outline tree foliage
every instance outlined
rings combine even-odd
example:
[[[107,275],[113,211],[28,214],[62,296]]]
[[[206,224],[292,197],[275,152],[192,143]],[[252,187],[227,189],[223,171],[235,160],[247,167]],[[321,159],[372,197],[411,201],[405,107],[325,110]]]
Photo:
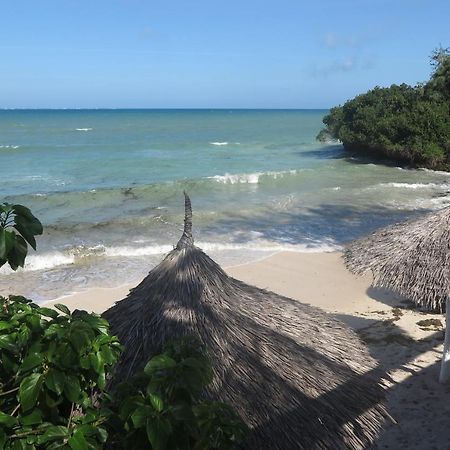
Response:
[[[242,422],[226,404],[202,400],[202,391],[213,380],[210,362],[202,345],[193,337],[168,345],[163,353],[152,358],[140,375],[112,390],[107,390],[107,380],[113,373],[113,368],[121,353],[121,347],[117,339],[109,334],[109,324],[98,315],[76,310],[71,313],[66,306],[59,304],[52,308],[40,307],[24,297],[0,298],[0,448],[6,450],[64,449],[81,450],[106,448],[125,449],[185,450],[230,449],[243,438],[246,429]]]
[[[8,262],[11,268],[15,270],[19,267],[23,267],[28,250],[28,244],[36,251],[36,245],[35,236],[42,234],[43,228],[41,223],[31,212],[26,206],[4,203],[0,205],[0,267]]]
[[[342,106],[332,108],[329,114],[324,117],[323,121],[326,126],[317,137],[321,141],[331,138],[340,140],[346,148],[353,151],[379,155],[402,161],[416,166],[420,165],[435,169],[450,169],[450,50],[441,48],[434,51],[431,58],[433,70],[430,80],[426,83],[413,87],[406,84],[394,85],[387,88],[377,87],[348,101]]]
[[[109,335],[107,322],[99,316],[76,310],[72,313],[63,305],[55,305],[55,309],[40,307],[24,297],[0,298],[0,345],[1,355],[0,378],[0,448],[7,450],[26,449],[66,449],[80,450],[90,448],[100,448],[107,436],[105,425],[108,415],[95,401],[104,390],[107,376],[120,355],[121,347],[116,338]]]
[[[231,449],[244,437],[246,429],[242,422],[226,404],[202,400],[201,393],[208,384],[212,382],[212,372],[209,359],[206,355],[206,351],[197,339],[191,337],[168,345],[163,353],[151,359],[145,367],[143,374],[120,386],[115,395],[111,409],[117,412],[114,423],[114,441],[119,448],[137,450],[148,447],[149,442],[154,450],[175,449],[185,450],[194,449]]]

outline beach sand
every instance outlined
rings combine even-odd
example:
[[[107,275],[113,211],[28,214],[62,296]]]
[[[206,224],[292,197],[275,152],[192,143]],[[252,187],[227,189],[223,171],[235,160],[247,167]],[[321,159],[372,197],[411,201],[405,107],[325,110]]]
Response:
[[[412,308],[410,303],[382,290],[370,288],[371,276],[357,277],[349,273],[343,265],[340,253],[305,253],[283,252],[254,263],[226,268],[230,275],[246,282],[319,307],[335,315],[355,330],[368,347],[370,352],[387,374],[387,395],[390,412],[397,423],[387,425],[376,445],[381,449],[427,449],[450,450],[450,387],[438,384],[439,363],[442,352],[444,315],[423,313]],[[98,288],[58,299],[72,309],[77,308],[101,313],[116,301],[125,297],[132,286],[124,285],[114,289]]]

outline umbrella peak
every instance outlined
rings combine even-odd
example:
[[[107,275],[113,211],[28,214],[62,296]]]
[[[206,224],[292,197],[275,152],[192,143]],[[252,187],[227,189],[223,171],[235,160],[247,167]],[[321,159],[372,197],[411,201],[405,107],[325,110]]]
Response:
[[[192,211],[191,202],[188,194],[184,190],[185,204],[185,211],[184,226],[184,230],[182,235],[176,246],[176,249],[180,250],[185,248],[192,247],[194,243],[194,240],[192,234]]]

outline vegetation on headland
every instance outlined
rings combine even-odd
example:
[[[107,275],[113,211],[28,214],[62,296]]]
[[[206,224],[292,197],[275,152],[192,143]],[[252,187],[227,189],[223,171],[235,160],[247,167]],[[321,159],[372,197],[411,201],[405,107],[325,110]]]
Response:
[[[121,355],[122,348],[117,338],[110,334],[108,321],[97,315],[78,310],[71,312],[65,305],[57,304],[52,308],[42,307],[21,296],[0,297],[0,448],[6,450],[69,449],[74,450],[103,449],[199,449],[232,449],[244,436],[246,427],[230,407],[223,403],[207,401],[202,397],[203,390],[212,382],[212,369],[206,350],[197,339],[189,337],[166,346],[162,353],[150,359],[143,371],[124,383],[114,385],[114,367]],[[0,209],[0,261],[3,266],[7,261],[13,270],[23,265],[27,251],[27,243],[36,248],[35,235],[42,233],[42,226],[26,207],[19,205],[1,204]]]
[[[344,148],[353,152],[379,157],[384,157],[411,165],[443,170],[450,170],[450,50],[441,47],[433,52],[431,57],[432,73],[429,80],[414,87],[405,84],[395,85],[385,88],[377,87],[348,101],[343,105],[332,108],[322,121],[326,126],[316,137],[320,140],[337,139],[342,142]]]

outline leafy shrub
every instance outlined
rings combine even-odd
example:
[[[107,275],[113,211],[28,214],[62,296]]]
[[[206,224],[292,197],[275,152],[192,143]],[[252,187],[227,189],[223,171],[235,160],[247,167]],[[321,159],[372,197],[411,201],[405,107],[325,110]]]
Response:
[[[123,383],[110,393],[105,391],[106,381],[120,355],[121,347],[117,339],[109,335],[108,323],[98,315],[76,310],[72,313],[62,304],[55,305],[56,310],[36,305],[24,297],[11,296],[7,299],[0,296],[0,348],[1,352],[0,385],[0,448],[6,450],[27,449],[64,449],[81,450],[107,448],[128,449],[230,449],[245,435],[245,426],[226,404],[201,400],[203,389],[212,381],[211,365],[204,349],[196,339],[190,338],[168,345],[163,353],[151,359],[141,374],[129,382]]]
[[[145,367],[144,373],[132,380],[119,386],[114,400],[115,404],[110,407],[118,412],[114,422],[116,432],[115,439],[117,448],[136,449],[148,448],[149,442],[152,449],[158,450],[169,449],[230,449],[243,438],[246,428],[240,420],[226,404],[201,400],[201,392],[212,380],[212,372],[210,362],[204,349],[197,339],[187,338],[181,341],[168,345],[163,353],[152,358]]]
[[[8,262],[11,268],[15,270],[19,267],[23,267],[28,248],[27,243],[36,251],[36,242],[34,236],[42,234],[43,228],[41,223],[31,212],[27,207],[17,204],[13,205],[6,203],[0,204],[0,267]]]
[[[106,376],[118,358],[121,348],[116,338],[108,335],[108,323],[99,316],[82,311],[75,311],[71,314],[64,305],[54,305],[62,314],[54,309],[39,307],[23,297],[0,298],[0,346],[1,352],[0,385],[0,449],[54,449],[69,448],[76,450],[99,447],[106,441],[107,435],[104,424],[109,416],[96,405],[97,396],[104,390]]]

